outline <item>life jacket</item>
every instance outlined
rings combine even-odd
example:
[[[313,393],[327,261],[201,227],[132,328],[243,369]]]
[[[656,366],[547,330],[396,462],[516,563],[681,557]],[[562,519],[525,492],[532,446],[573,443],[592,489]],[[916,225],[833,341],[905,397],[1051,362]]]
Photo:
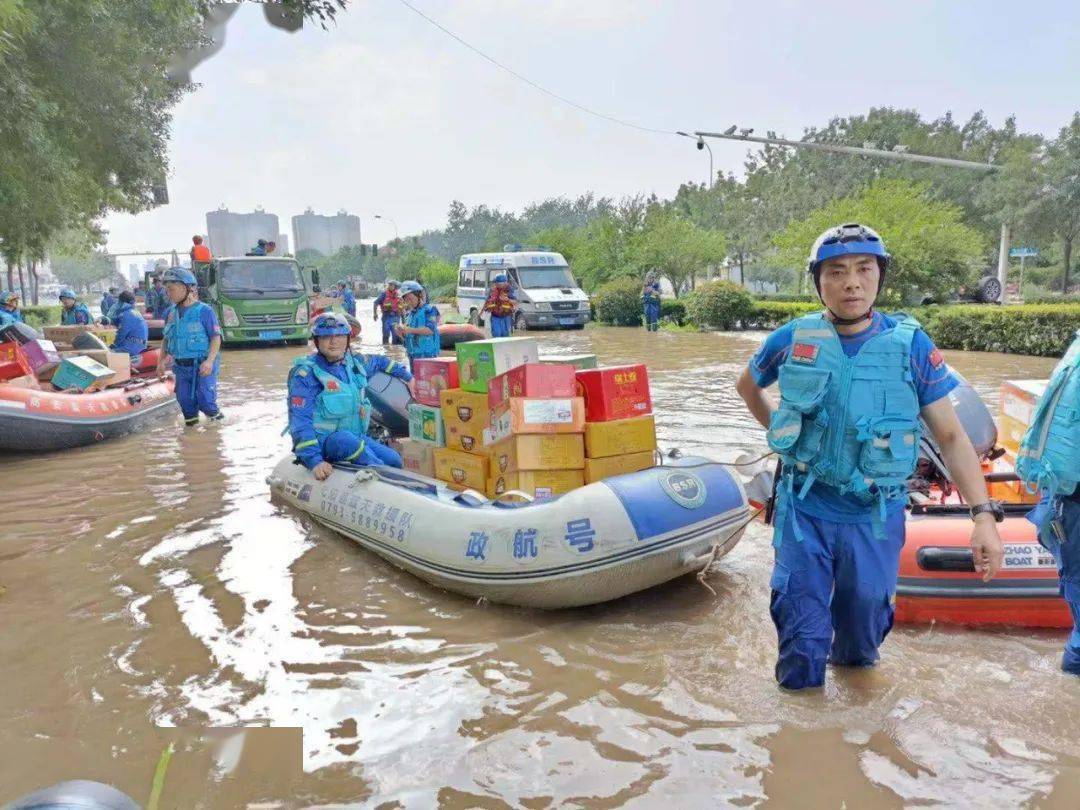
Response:
[[[425,335],[405,334],[405,346],[407,354],[411,357],[427,358],[432,357],[438,357],[440,350],[440,341],[436,325],[435,333],[431,335]],[[429,310],[434,308],[430,304],[421,304],[409,313],[406,325],[412,328],[427,328],[427,315]]]
[[[508,290],[493,287],[484,305],[483,309],[489,312],[495,317],[505,317],[513,313],[515,306],[513,299],[511,298]]]
[[[893,316],[898,325],[870,338],[853,358],[845,355],[836,327],[821,313],[801,317],[795,323],[790,354],[779,370],[780,404],[772,416],[767,435],[768,444],[783,460],[785,497],[780,499],[775,525],[777,542],[782,533],[784,513],[793,497],[803,498],[815,481],[832,486],[843,495],[851,495],[866,504],[879,503],[873,522],[876,536],[882,537],[887,501],[907,494],[907,480],[915,470],[921,433],[918,398],[910,361],[912,342],[919,325],[916,320],[901,313]],[[796,539],[801,536],[795,521]]]
[[[207,304],[198,301],[184,308],[176,307],[170,312],[163,333],[167,350],[175,359],[188,360],[202,360],[208,357],[210,349],[210,338],[205,329],[200,318],[201,308],[208,308]]]
[[[370,422],[372,407],[366,393],[367,376],[364,364],[351,353],[347,353],[343,360],[347,381],[342,381],[321,367],[315,360],[315,354],[296,358],[293,362],[294,369],[304,368],[320,382],[322,390],[315,398],[314,428],[320,440],[334,432],[341,430],[352,432],[363,440],[366,435]]]
[[[70,309],[64,309],[61,314],[61,325],[66,325],[89,324],[91,320],[90,312],[86,305],[82,303],[77,303]]]
[[[1021,442],[1017,457],[1016,472],[1032,492],[1040,490],[1056,495],[1071,495],[1080,483],[1080,329],[1073,342],[1051,375],[1046,389],[1036,406],[1032,420]]]
[[[208,247],[204,244],[199,244],[193,246],[190,252],[190,258],[194,261],[206,263],[210,262],[212,259],[211,253]]]
[[[400,315],[401,311],[401,298],[396,290],[387,289],[384,294],[384,299],[381,305],[381,308],[384,314]]]

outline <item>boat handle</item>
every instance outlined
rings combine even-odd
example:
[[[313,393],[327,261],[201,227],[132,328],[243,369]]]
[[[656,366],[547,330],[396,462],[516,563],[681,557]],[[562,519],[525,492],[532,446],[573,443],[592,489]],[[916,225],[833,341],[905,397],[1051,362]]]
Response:
[[[139,404],[142,400],[141,395],[136,394],[127,396],[128,401],[132,406]]]
[[[511,489],[500,494],[491,502],[498,503],[509,497],[517,497],[522,499],[529,503],[535,502],[535,497],[523,491]]]

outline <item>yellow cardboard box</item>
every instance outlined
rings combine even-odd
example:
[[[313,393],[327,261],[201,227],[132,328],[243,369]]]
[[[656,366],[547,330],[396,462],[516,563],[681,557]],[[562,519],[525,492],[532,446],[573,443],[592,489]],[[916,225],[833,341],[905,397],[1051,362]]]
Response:
[[[490,434],[492,441],[498,441],[515,434],[560,434],[579,433],[584,429],[585,413],[584,401],[582,397],[549,399],[523,398],[511,397],[499,408],[491,414],[492,423]]]
[[[440,392],[440,406],[443,412],[444,421],[448,423],[453,420],[461,424],[470,425],[480,424],[480,429],[491,426],[491,415],[488,403],[488,395],[484,393],[474,393],[458,388],[453,389],[446,389]]]
[[[597,458],[589,458],[585,460],[584,474],[586,483],[592,483],[613,476],[639,471],[653,467],[655,463],[654,453],[649,451]]]
[[[490,454],[490,450],[487,446],[486,434],[487,430],[481,423],[475,422],[463,423],[455,419],[444,419],[446,446],[453,449],[486,456]]]
[[[585,465],[583,436],[579,434],[548,435],[538,434],[512,436],[490,446],[492,475],[523,470],[551,470],[582,469]]]
[[[602,422],[590,422],[585,425],[585,443],[586,457],[597,458],[653,451],[657,448],[655,429],[655,420],[651,414],[627,419]]]
[[[584,477],[581,469],[573,470],[535,470],[510,472],[492,476],[488,482],[486,492],[487,496],[492,499],[510,490],[519,490],[538,498],[561,494],[584,485]]]
[[[434,448],[436,478],[459,486],[484,491],[487,484],[489,466],[488,457],[446,448]]]

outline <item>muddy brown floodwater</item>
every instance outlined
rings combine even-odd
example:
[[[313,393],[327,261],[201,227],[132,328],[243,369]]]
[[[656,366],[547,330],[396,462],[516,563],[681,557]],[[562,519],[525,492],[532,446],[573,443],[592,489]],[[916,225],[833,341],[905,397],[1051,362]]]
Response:
[[[266,474],[289,447],[282,436],[285,374],[296,349],[228,351],[222,365],[221,397],[228,421],[184,431],[176,419],[145,434],[73,452],[0,460],[4,507],[0,571],[0,802],[60,779],[82,777],[111,782],[144,804],[163,749],[174,746],[159,807],[485,807],[889,807],[912,806],[1077,808],[1080,804],[1080,681],[1059,673],[1062,633],[902,627],[892,632],[876,670],[831,672],[825,690],[785,695],[772,681],[776,639],[767,611],[771,550],[768,529],[756,524],[710,577],[716,597],[691,578],[594,608],[548,613],[482,605],[434,589],[267,497]],[[596,328],[581,332],[539,334],[545,351],[595,351],[606,364],[644,360],[649,365],[662,444],[726,459],[763,448],[763,434],[740,405],[733,384],[761,334],[646,333],[639,329]],[[951,352],[948,358],[996,409],[997,386],[1006,378],[1046,376],[1053,364],[1043,359]],[[205,733],[229,725],[252,727],[243,732]]]

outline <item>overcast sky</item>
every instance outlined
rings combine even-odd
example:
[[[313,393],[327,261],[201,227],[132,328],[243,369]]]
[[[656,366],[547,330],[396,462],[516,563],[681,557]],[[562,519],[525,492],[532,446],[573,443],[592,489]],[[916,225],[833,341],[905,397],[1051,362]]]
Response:
[[[230,20],[224,49],[193,72],[199,86],[176,109],[171,148],[170,205],[138,216],[108,216],[109,250],[186,248],[194,232],[205,232],[205,212],[223,205],[236,212],[262,207],[278,215],[291,240],[290,217],[308,206],[323,214],[345,209],[360,216],[364,241],[382,243],[395,235],[391,224],[372,219],[377,212],[395,220],[403,235],[442,225],[451,199],[517,210],[532,200],[587,192],[616,197],[641,192],[670,196],[682,181],[707,179],[707,156],[686,139],[640,131],[599,120],[551,99],[493,66],[394,0],[353,0],[329,32],[310,25],[293,35],[268,26],[258,6],[245,6]],[[733,123],[797,137],[805,127],[881,105],[915,108],[928,118],[950,111],[961,120],[982,108],[996,126],[1014,113],[1022,130],[1056,133],[1080,106],[1080,5],[1071,0],[1044,2],[738,2],[728,0],[409,0],[462,38],[550,90],[609,115],[665,130],[723,129]],[[716,169],[739,172],[747,150],[744,144],[713,142]]]

